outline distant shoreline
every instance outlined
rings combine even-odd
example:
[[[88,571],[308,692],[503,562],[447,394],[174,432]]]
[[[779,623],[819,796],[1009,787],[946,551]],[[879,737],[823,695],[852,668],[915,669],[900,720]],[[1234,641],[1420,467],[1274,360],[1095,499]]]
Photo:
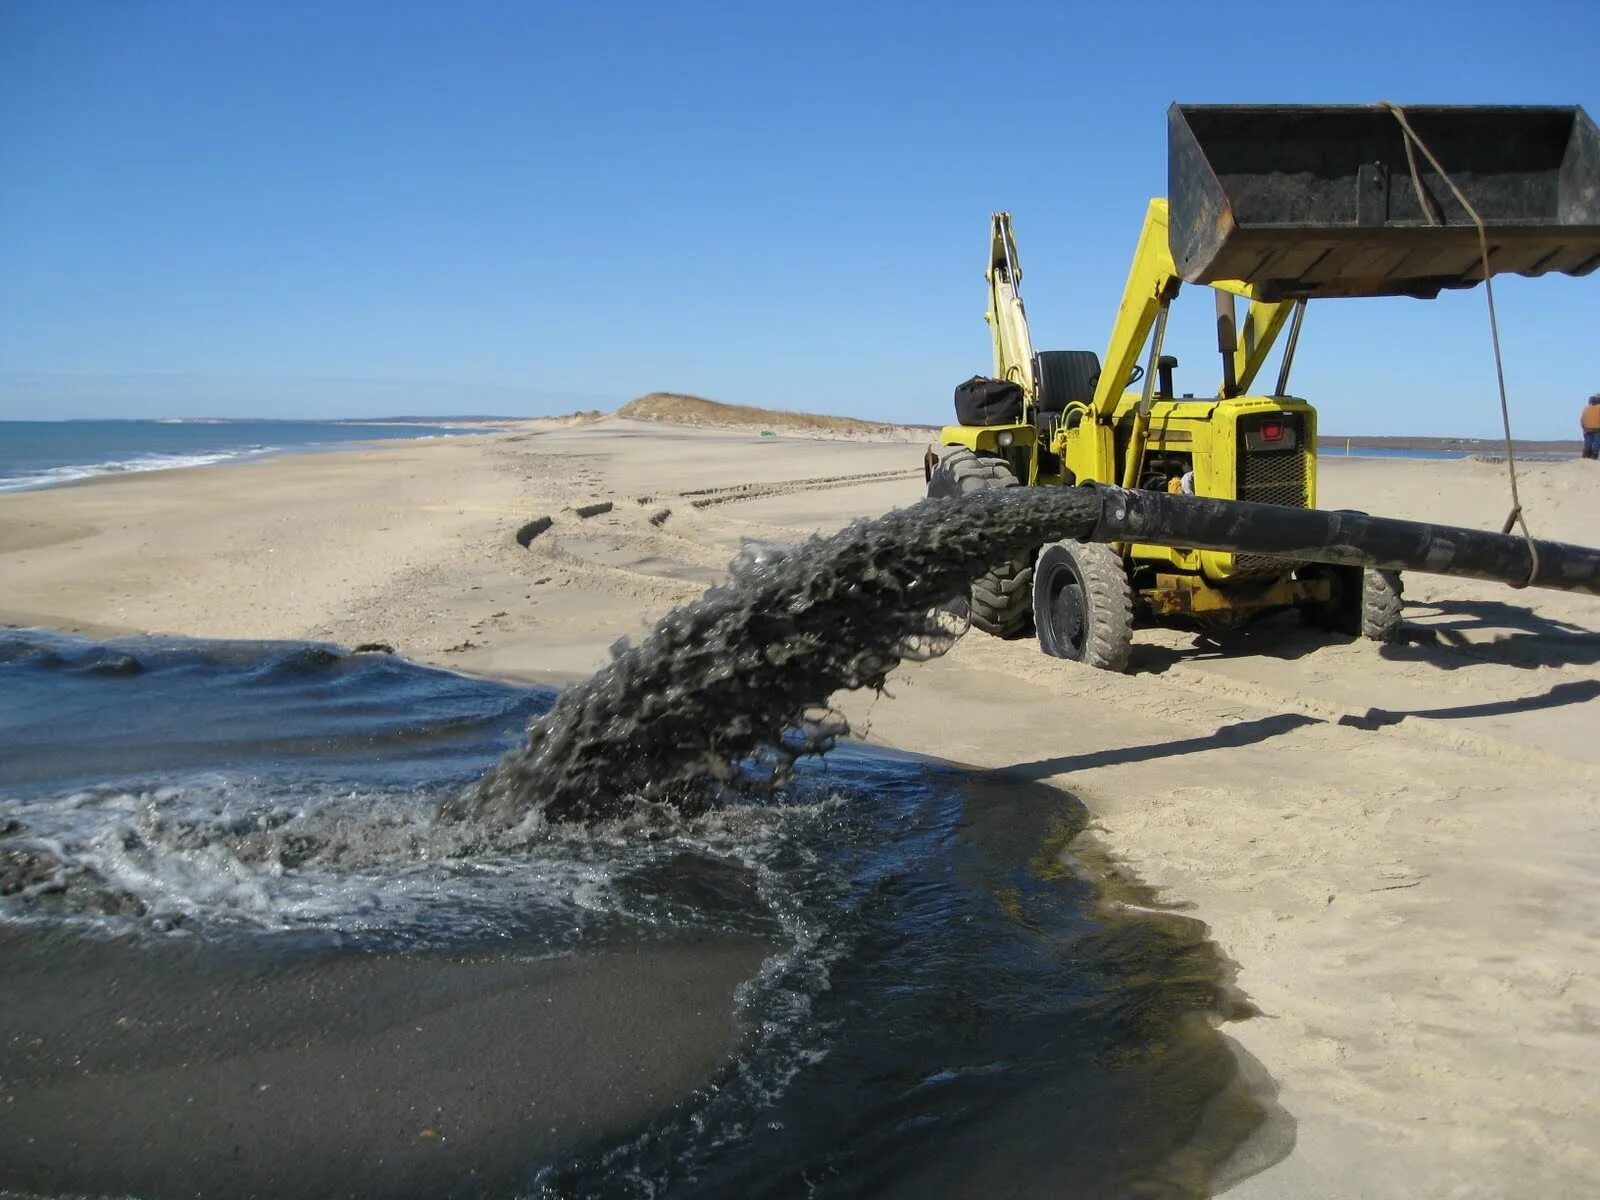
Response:
[[[308,418],[170,417],[112,418],[71,418],[37,421],[41,424],[69,424],[103,422],[149,423],[171,425],[286,424],[307,422],[352,427],[444,426],[458,428],[498,427],[530,420],[562,418],[501,415],[431,416],[418,414],[367,417]],[[1499,438],[1333,434],[1320,434],[1317,448],[1324,453],[1335,453],[1345,448],[1495,455],[1504,453],[1504,442]],[[739,409],[746,419],[706,420],[675,414],[649,414],[645,419],[690,425],[723,423],[733,427],[750,424],[749,416],[758,414],[779,428],[798,417],[813,423],[836,422],[875,431],[898,428],[936,435],[941,426],[932,424],[867,422],[858,419],[757,409]],[[1516,453],[1578,457],[1581,452],[1581,440],[1574,438],[1549,440],[1516,439],[1512,442]],[[710,409],[731,407],[690,397],[652,393],[652,397],[692,400]],[[636,416],[620,410],[612,415]]]
[[[309,418],[136,418],[107,420],[125,420],[129,423],[147,422],[166,425],[296,424],[321,424],[356,427],[374,426],[397,427],[418,426],[460,428],[484,426],[501,426],[525,421],[531,418],[510,416],[497,417],[475,415],[458,417],[445,416],[433,417],[421,416]],[[96,419],[68,419],[60,423],[103,423]]]
[[[1324,453],[1336,452],[1348,445],[1353,449],[1409,450],[1469,454],[1503,454],[1505,446],[1503,439],[1435,437],[1337,435],[1324,434],[1318,437],[1318,450]],[[1576,457],[1582,451],[1578,439],[1562,440],[1533,440],[1513,439],[1513,449],[1520,454],[1565,455]]]
[[[419,441],[498,432],[517,427],[521,422],[455,418],[436,422],[403,419],[326,421],[258,420],[193,420],[169,419],[0,422],[0,494],[79,485],[94,481],[182,469],[234,464],[285,455],[354,450],[398,441]]]

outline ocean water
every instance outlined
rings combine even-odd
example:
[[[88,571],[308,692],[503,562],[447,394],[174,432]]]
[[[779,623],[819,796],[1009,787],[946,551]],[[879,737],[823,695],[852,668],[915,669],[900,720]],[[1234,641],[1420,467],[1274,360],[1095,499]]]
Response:
[[[1411,449],[1380,447],[1352,447],[1347,450],[1343,444],[1335,442],[1323,445],[1318,452],[1320,458],[1375,458],[1429,460],[1433,461],[1470,459],[1478,455],[1504,455],[1503,447],[1488,445],[1470,451],[1462,450]],[[1517,461],[1564,461],[1578,456],[1576,450],[1568,455],[1534,451],[1517,451]]]
[[[276,453],[326,448],[348,442],[408,439],[484,431],[483,427],[454,426],[444,421],[422,424],[372,424],[353,421],[193,420],[78,420],[70,421],[0,421],[0,491],[29,490],[105,475],[203,465]]]
[[[320,645],[142,639],[103,643],[14,630],[0,633],[0,1015],[0,1193],[28,1195],[233,1196],[1203,1196],[1213,1170],[1262,1120],[1213,1021],[1233,1009],[1222,963],[1198,922],[1105,893],[1071,845],[1087,818],[1069,794],[915,758],[844,745],[780,790],[690,817],[652,806],[593,830],[547,828],[517,844],[434,814],[484,773],[554,696]]]

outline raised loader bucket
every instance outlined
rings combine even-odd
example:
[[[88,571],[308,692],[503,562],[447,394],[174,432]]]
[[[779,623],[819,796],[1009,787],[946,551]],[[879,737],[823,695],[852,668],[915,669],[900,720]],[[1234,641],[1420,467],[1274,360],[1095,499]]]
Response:
[[[1443,288],[1469,287],[1484,278],[1476,226],[1446,182],[1418,151],[1414,179],[1402,127],[1393,112],[1380,106],[1226,106],[1174,104],[1169,110],[1169,244],[1180,276],[1194,283],[1239,280],[1253,285],[1260,299],[1395,295],[1433,297]],[[1485,222],[1492,273],[1585,275],[1600,265],[1600,132],[1580,107],[1418,106],[1403,109],[1411,126]]]

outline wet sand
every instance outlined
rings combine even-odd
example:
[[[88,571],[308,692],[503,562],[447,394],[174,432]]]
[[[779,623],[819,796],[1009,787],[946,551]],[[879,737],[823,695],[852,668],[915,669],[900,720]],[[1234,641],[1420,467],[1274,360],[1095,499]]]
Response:
[[[1261,1016],[1227,1028],[1276,1083],[1290,1122],[1230,1196],[1587,1196],[1600,1172],[1600,1048],[1591,1033],[1600,1002],[1600,948],[1585,906],[1600,870],[1600,601],[1418,576],[1408,581],[1408,639],[1391,647],[1336,643],[1278,617],[1217,639],[1165,629],[1139,632],[1132,675],[1113,679],[1043,658],[1033,645],[968,636],[948,658],[896,674],[887,697],[848,701],[859,728],[870,739],[1071,788],[1090,809],[1092,833],[1121,862],[1208,924]],[[920,497],[919,445],[783,437],[608,420],[576,427],[537,421],[509,434],[131,478],[0,498],[0,620],[73,628],[386,642],[421,660],[484,674],[558,682],[585,675],[605,660],[606,647],[715,580],[743,539],[785,540]],[[1333,457],[1323,464],[1322,504],[1497,529],[1506,509],[1503,467],[1473,462],[1402,462]],[[1537,536],[1593,543],[1600,470],[1576,461],[1525,465],[1523,499]],[[543,515],[552,523],[522,546],[515,534]]]
[[[543,945],[483,958],[305,949],[297,955],[190,942],[139,945],[0,931],[7,978],[0,992],[0,1131],[7,1184],[54,1196],[63,1192],[144,1196],[398,1197],[510,1192],[533,1161],[633,1127],[705,1080],[737,1044],[731,993],[773,949],[770,943],[712,936],[551,958]]]

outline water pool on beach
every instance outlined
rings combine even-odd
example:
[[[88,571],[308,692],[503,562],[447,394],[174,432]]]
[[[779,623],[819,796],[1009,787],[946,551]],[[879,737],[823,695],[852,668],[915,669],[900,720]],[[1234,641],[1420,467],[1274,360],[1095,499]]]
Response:
[[[596,830],[546,829],[516,845],[432,817],[439,802],[479,778],[553,695],[426,669],[396,658],[301,644],[140,639],[103,643],[14,630],[0,634],[0,1066],[0,1189],[30,1194],[369,1196],[1205,1195],[1209,1171],[1259,1120],[1211,1019],[1227,1004],[1221,963],[1198,923],[1170,913],[1120,911],[1066,848],[1085,821],[1080,804],[1059,791],[859,747],[842,747],[781,792],[690,819],[656,808]]]

